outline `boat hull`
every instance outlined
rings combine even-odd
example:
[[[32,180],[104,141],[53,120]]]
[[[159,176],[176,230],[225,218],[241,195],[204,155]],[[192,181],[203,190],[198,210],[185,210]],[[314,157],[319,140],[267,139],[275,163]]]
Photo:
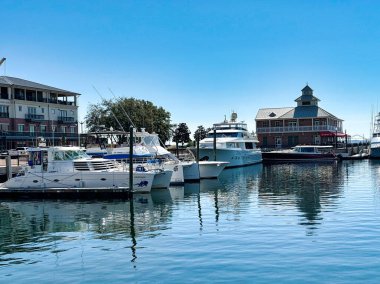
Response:
[[[380,147],[371,147],[370,150],[370,158],[373,159],[380,159]]]
[[[200,160],[199,165],[200,178],[204,179],[207,178],[217,178],[224,169],[229,163],[228,162],[212,161],[201,161]]]
[[[163,167],[166,169],[173,171],[172,176],[170,181],[170,185],[175,186],[184,184],[184,175],[183,166],[178,162],[165,162],[164,164],[163,162]]]
[[[98,188],[129,188],[129,172],[123,171],[98,171],[100,172],[92,171],[78,171],[76,172],[63,172],[65,173],[53,172],[42,173],[34,172],[27,172],[23,175],[14,177],[4,183],[3,187],[10,189],[26,189],[35,190],[59,188],[92,188],[95,190]],[[153,172],[142,172],[144,173],[135,172],[133,175],[133,192],[150,192],[153,184],[153,180],[156,174]]]
[[[231,149],[216,149],[216,158],[214,153],[214,149],[206,148],[200,148],[199,153],[200,161],[204,160],[209,161],[217,161],[230,162],[225,168],[240,167],[260,163],[262,162],[262,156],[261,151],[257,150],[253,150]]]
[[[200,177],[200,169],[198,163],[197,163],[194,161],[184,161],[186,162],[181,162],[181,163],[183,167],[184,180],[187,181],[199,181]]]
[[[283,152],[285,153],[277,152],[264,152],[262,153],[263,161],[285,161],[300,162],[321,161],[335,161],[338,159],[337,156],[331,153],[291,153]]]
[[[164,189],[169,188],[170,183],[172,176],[173,171],[169,170],[157,170],[153,180],[152,189],[157,189],[159,188]]]

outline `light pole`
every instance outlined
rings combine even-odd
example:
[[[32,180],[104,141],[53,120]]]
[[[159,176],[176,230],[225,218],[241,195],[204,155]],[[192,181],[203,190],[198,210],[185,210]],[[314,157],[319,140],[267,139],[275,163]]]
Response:
[[[52,133],[53,147],[55,146],[54,138],[54,134],[56,126],[52,124],[51,128],[52,126]]]
[[[335,149],[337,149],[337,133],[338,127],[335,127]]]
[[[83,135],[83,122],[84,124],[83,120],[81,123],[80,121],[81,128],[81,132],[79,136],[79,145],[78,145],[80,148],[81,144],[81,135]],[[79,133],[79,128],[78,131]]]

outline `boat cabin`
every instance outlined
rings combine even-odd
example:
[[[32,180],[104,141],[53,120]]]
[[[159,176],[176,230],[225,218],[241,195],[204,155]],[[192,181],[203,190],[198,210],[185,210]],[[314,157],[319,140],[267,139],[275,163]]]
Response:
[[[324,146],[310,145],[300,145],[293,148],[294,153],[295,152],[304,153],[332,153],[333,151],[333,146],[328,145]]]
[[[30,169],[39,172],[65,172],[99,170],[104,170],[116,168],[114,161],[101,159],[93,159],[89,156],[79,147],[57,147],[39,148],[41,147],[33,148],[28,148],[28,165]]]

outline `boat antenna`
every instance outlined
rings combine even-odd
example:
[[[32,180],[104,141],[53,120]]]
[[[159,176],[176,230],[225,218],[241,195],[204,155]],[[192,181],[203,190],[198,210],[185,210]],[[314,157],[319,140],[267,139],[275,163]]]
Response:
[[[135,128],[136,128],[136,127],[131,119],[127,113],[122,105],[120,104],[121,107],[124,113],[131,125]],[[108,88],[110,92],[114,97],[117,101],[120,101],[120,98],[117,98],[113,92],[110,88]]]
[[[119,120],[118,120],[116,116],[112,110],[110,106],[110,111],[112,115],[113,115],[119,126],[121,128],[124,133],[125,131]],[[103,97],[99,92],[94,86],[92,86],[93,88],[101,98],[104,104],[105,103],[108,107],[109,105],[109,104]]]
[[[0,58],[0,67],[6,60],[6,59],[4,56],[1,60]],[[6,64],[4,64],[4,75],[6,75]]]

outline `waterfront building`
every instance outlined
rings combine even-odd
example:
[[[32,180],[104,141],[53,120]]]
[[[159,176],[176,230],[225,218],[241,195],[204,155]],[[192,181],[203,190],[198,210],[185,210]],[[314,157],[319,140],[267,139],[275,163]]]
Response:
[[[40,142],[44,142],[47,146],[52,145],[78,145],[78,110],[77,99],[80,94],[14,77],[4,76],[0,76],[0,150],[9,149],[24,146],[36,146]]]
[[[302,144],[317,145],[333,145],[336,147],[345,142],[346,135],[343,131],[343,120],[339,118],[318,106],[319,99],[313,95],[313,91],[307,84],[302,90],[302,95],[295,100],[297,107],[267,108],[259,109],[255,119],[256,125],[256,131],[259,142],[258,146],[264,148],[287,148]]]

